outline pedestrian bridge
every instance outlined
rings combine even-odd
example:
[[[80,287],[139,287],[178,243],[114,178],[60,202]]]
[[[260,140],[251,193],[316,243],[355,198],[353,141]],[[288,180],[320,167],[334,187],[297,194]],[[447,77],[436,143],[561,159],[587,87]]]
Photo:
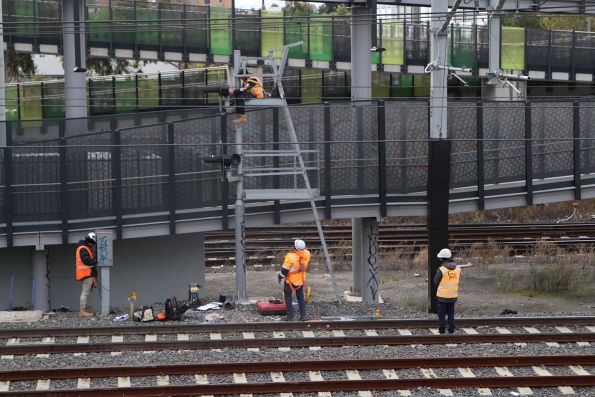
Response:
[[[237,10],[233,17],[231,9],[211,6],[195,6],[133,1],[86,1],[86,48],[89,56],[196,63],[212,63],[229,64],[234,48],[247,57],[266,56],[269,49],[300,41],[305,42],[303,46],[291,48],[285,77],[287,96],[294,103],[310,103],[333,98],[347,99],[351,97],[349,78],[351,51],[351,17],[330,14],[292,15],[293,19],[284,19],[281,12],[253,10],[245,11]],[[585,32],[529,29],[503,26],[501,30],[500,69],[530,76],[532,80],[574,82],[592,84],[595,71],[595,34]],[[425,22],[413,22],[392,16],[379,16],[377,26],[377,44],[386,51],[371,54],[373,74],[373,96],[377,98],[427,96],[429,91],[429,77],[423,72],[430,59],[430,25]],[[178,108],[192,106],[209,99],[192,87],[199,85],[211,85],[222,78],[220,74],[191,71],[153,76],[146,75],[88,80],[89,115]],[[63,45],[62,0],[3,0],[4,39],[9,47],[21,52],[61,54]],[[461,96],[480,96],[481,78],[487,74],[489,62],[489,33],[487,25],[464,26],[454,23],[449,30],[448,61],[452,66],[471,69],[459,74],[469,82],[469,87],[457,87]],[[7,87],[7,119],[28,120],[64,117],[64,82],[44,83],[12,85]]]
[[[234,184],[223,179],[219,164],[204,163],[203,156],[234,152],[232,116],[187,110],[165,112],[6,124],[9,145],[0,152],[0,246],[42,246],[74,242],[88,229],[112,229],[118,239],[224,230],[233,225],[235,192]],[[595,197],[595,102],[589,100],[563,101],[494,102],[461,100],[448,103],[448,136],[452,143],[450,166],[450,212],[461,212]],[[321,217],[328,219],[345,218],[426,215],[427,198],[429,104],[427,100],[411,101],[376,101],[358,107],[348,103],[324,103],[289,107],[295,126],[313,187],[321,191],[316,203]],[[243,137],[244,149],[275,150],[290,148],[284,120],[278,108],[249,109]],[[313,220],[309,201],[259,201],[247,202],[247,227]],[[288,189],[296,185],[293,176],[277,175],[245,180],[246,189]],[[264,170],[283,165],[284,158],[244,158]]]

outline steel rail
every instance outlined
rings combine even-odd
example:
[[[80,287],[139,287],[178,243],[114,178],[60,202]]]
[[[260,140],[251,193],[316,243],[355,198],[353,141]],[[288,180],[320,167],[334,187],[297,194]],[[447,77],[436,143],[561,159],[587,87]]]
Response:
[[[490,388],[531,387],[556,387],[560,386],[589,387],[595,385],[595,375],[587,376],[533,376],[511,377],[441,378],[374,379],[368,380],[333,380],[298,382],[268,383],[215,384],[122,388],[105,388],[66,390],[9,392],[10,396],[36,395],[73,397],[86,395],[110,397],[133,396],[149,397],[154,396],[188,396],[283,393],[333,392],[364,391],[383,391],[413,389],[418,387],[435,388]]]
[[[187,364],[173,364],[142,366],[121,366],[86,368],[21,369],[10,371],[0,371],[0,381],[23,381],[43,379],[57,380],[62,379],[93,378],[104,378],[124,376],[133,377],[139,377],[163,375],[214,374],[253,373],[277,372],[281,368],[285,372],[360,370],[423,368],[493,367],[499,366],[514,367],[537,366],[595,365],[595,355],[538,355],[536,356],[495,356],[432,358],[368,359],[348,360],[313,360],[241,362]]]
[[[485,334],[463,335],[421,335],[332,337],[298,338],[278,338],[212,340],[190,341],[160,342],[99,343],[91,344],[18,344],[6,346],[0,346],[0,355],[16,355],[78,353],[91,353],[121,351],[203,350],[208,349],[266,348],[291,347],[309,347],[314,346],[327,347],[387,345],[391,346],[416,344],[425,345],[448,344],[515,343],[523,342],[527,343],[550,342],[566,343],[575,342],[595,342],[595,333],[542,333],[540,334]]]
[[[436,328],[436,319],[373,319],[369,319],[349,321],[319,321],[297,322],[262,322],[240,323],[204,324],[194,324],[172,325],[166,324],[144,325],[137,325],[133,323],[129,326],[76,328],[44,328],[8,329],[0,330],[0,339],[20,337],[102,336],[123,335],[196,333],[256,331],[257,332],[316,330],[340,330],[415,328]],[[467,327],[496,326],[510,326],[514,327],[531,326],[595,326],[595,316],[584,316],[580,317],[507,317],[485,318],[465,318],[457,319],[457,324],[460,328]]]

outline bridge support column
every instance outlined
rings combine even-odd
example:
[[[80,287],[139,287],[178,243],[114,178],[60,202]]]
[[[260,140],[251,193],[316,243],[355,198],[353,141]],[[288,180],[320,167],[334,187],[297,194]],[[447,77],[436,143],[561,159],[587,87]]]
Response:
[[[80,0],[63,0],[63,44],[65,91],[65,106],[66,118],[83,118],[87,117],[86,59],[86,46],[84,30],[84,1]]]
[[[354,218],[352,221],[352,244],[353,248],[352,257],[353,281],[352,294],[356,295],[361,294],[363,303],[380,303],[380,297],[379,279],[380,273],[380,260],[378,246],[378,226],[376,218]]]
[[[372,40],[372,26],[373,20],[370,7],[352,7],[351,32],[351,97],[353,101],[357,101],[370,99],[372,95],[372,80],[371,75],[372,71],[370,57],[370,52]]]
[[[49,282],[48,275],[47,252],[43,249],[34,249],[32,256],[33,294],[33,309],[37,310],[41,310],[45,312],[49,311]]]

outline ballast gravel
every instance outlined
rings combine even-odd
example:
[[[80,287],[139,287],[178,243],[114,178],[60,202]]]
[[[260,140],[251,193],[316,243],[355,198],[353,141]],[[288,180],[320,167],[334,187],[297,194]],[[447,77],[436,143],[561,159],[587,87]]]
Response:
[[[575,343],[561,343],[556,347],[538,343],[523,345],[486,344],[482,345],[414,345],[392,346],[338,347],[311,350],[307,348],[291,348],[288,352],[274,348],[260,348],[258,352],[244,349],[194,350],[144,353],[140,352],[125,352],[115,355],[108,353],[90,353],[79,356],[71,354],[51,354],[47,357],[25,356],[16,356],[12,359],[0,359],[0,367],[5,371],[20,369],[103,367],[225,362],[318,360],[349,360],[383,358],[452,357],[514,355],[530,355],[595,354],[595,345],[580,346]],[[308,306],[310,319],[315,320],[329,317],[345,319],[362,316],[372,318],[376,309],[381,309],[384,318],[414,319],[421,318],[436,318],[432,315],[419,313],[396,305],[365,305],[357,303],[314,302]],[[26,324],[8,323],[0,324],[0,329],[116,327],[135,327],[138,323],[113,321],[116,315],[122,314],[123,310],[104,318],[80,319],[77,312],[57,312],[49,315],[42,321]],[[232,323],[283,321],[281,316],[260,316],[253,305],[239,305],[233,310],[218,311],[225,317],[221,322]],[[591,316],[591,312],[523,313],[529,317],[571,316]],[[309,381],[309,372],[288,372],[279,368],[287,382]],[[91,380],[91,388],[117,387],[117,378],[96,378]],[[424,388],[410,389],[411,397],[423,397],[444,396],[437,390]],[[10,391],[36,390],[37,381],[11,382]],[[157,386],[156,377],[131,377],[131,386]],[[169,376],[169,384],[195,384],[194,376],[190,375]],[[76,388],[77,380],[51,381],[50,390],[65,388]],[[204,322],[204,314],[189,313],[179,324],[199,324]],[[270,374],[246,373],[247,382],[272,382]],[[398,369],[394,370],[400,378],[418,377],[423,376],[419,369]],[[533,396],[561,396],[561,392],[556,388],[533,389]],[[230,383],[234,381],[231,375],[208,375],[208,383]],[[476,377],[498,376],[494,368],[471,368]],[[441,377],[462,377],[457,369],[434,369],[435,375]],[[322,371],[323,379],[347,379],[346,371]],[[383,379],[385,374],[379,371],[359,371],[361,379]],[[455,397],[469,397],[478,395],[476,389],[452,389]],[[513,396],[517,389],[490,389],[495,397]],[[567,367],[546,367],[554,375],[574,375]],[[510,367],[509,371],[518,376],[533,375],[532,369]],[[595,388],[574,388],[577,396],[595,396]],[[209,332],[189,334],[189,340],[210,340]],[[144,342],[145,335],[124,335],[124,342]],[[401,395],[398,391],[380,392],[373,391],[373,397],[392,397]],[[177,341],[176,334],[157,335],[157,342]],[[111,343],[111,336],[90,337],[90,343]],[[376,329],[377,335],[399,335],[398,329]],[[332,397],[352,397],[359,396],[358,392],[333,392]],[[303,337],[301,331],[284,331],[286,339]],[[57,337],[55,343],[76,343],[76,337]],[[244,335],[237,333],[222,333],[222,339],[240,339]],[[332,331],[314,330],[315,337],[333,337]],[[430,329],[410,329],[413,335],[431,335]],[[477,327],[477,333],[494,333],[494,327]],[[41,343],[42,338],[22,338],[21,343]],[[555,327],[538,327],[541,332],[560,333]],[[295,397],[318,397],[318,393],[294,393]],[[349,336],[365,336],[365,331],[344,331]],[[254,331],[255,339],[272,337],[272,333],[265,334]],[[588,332],[584,327],[569,326],[572,332]],[[166,324],[154,322],[141,324],[158,328]],[[511,332],[528,332],[522,328],[510,327]],[[584,367],[591,373],[595,373],[595,367]],[[277,393],[257,397],[279,397]],[[7,340],[0,340],[0,344],[5,345]],[[464,334],[463,330],[459,328],[458,333]]]

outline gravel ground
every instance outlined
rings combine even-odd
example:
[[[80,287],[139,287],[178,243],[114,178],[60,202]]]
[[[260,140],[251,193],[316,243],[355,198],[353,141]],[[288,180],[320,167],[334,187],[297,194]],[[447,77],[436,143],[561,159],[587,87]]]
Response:
[[[0,359],[2,370],[63,367],[89,367],[237,361],[262,361],[385,358],[430,357],[459,357],[485,355],[595,354],[595,344],[585,348],[571,342],[553,348],[541,343],[522,346],[488,344],[484,345],[424,346],[384,346],[325,348],[317,351],[293,348],[289,351],[265,349],[255,352],[243,349],[214,351],[203,350],[145,354],[141,352],[128,352],[115,356],[108,353],[91,353],[81,357],[68,354],[51,355],[47,358],[15,356],[12,360]],[[436,318],[420,309],[418,300],[426,298],[427,285],[422,278],[411,276],[412,271],[385,273],[381,287],[384,304],[370,304],[335,302],[329,279],[325,274],[314,272],[309,279],[315,293],[315,300],[308,305],[309,317],[314,320],[327,317],[373,316],[375,310],[380,309],[384,318]],[[501,294],[475,279],[472,272],[466,272],[466,287],[457,306],[457,318],[499,315],[504,308],[519,310],[518,316],[594,316],[595,303],[590,297],[571,301],[558,297],[525,297]],[[135,327],[135,322],[114,322],[113,318],[127,309],[122,309],[105,318],[79,319],[78,313],[60,312],[50,314],[42,321],[27,324],[13,323],[1,323],[0,329],[13,329],[47,327],[98,327],[102,326]],[[281,316],[260,316],[253,305],[237,305],[234,310],[222,310],[223,322],[240,323],[283,320]],[[273,280],[274,272],[261,271],[248,274],[248,289],[252,296],[278,297],[278,284],[263,283],[262,279]],[[207,301],[215,300],[222,291],[227,295],[234,282],[233,273],[216,272],[207,274],[209,288]],[[348,290],[351,277],[349,272],[337,272],[337,280],[341,291]],[[438,390],[419,388],[411,391],[413,397],[441,396]],[[116,379],[92,379],[91,387],[116,387]],[[157,380],[152,377],[131,378],[132,386],[155,385]],[[11,390],[33,390],[37,382],[11,382]],[[284,372],[285,381],[304,381],[309,379],[308,374]],[[560,390],[552,389],[532,389],[535,396],[561,396]],[[270,374],[247,374],[248,382],[270,382]],[[398,369],[398,377],[419,377],[421,372],[417,369]],[[170,384],[194,383],[193,376],[171,376]],[[203,313],[185,316],[183,324],[203,323]],[[495,370],[488,368],[472,368],[476,376],[496,376]],[[76,387],[76,381],[52,381],[51,390],[63,387]],[[232,382],[231,377],[226,375],[209,375],[209,383]],[[461,376],[456,369],[436,369],[436,376]],[[345,371],[323,372],[323,378],[346,379]],[[568,367],[547,367],[553,375],[571,375]],[[577,396],[595,396],[595,388],[574,388]],[[359,371],[364,380],[383,376],[382,371]],[[458,397],[477,396],[476,390],[453,390],[453,395]],[[492,389],[493,396],[512,396],[515,389]],[[509,368],[517,376],[532,374],[531,368]],[[144,341],[143,335],[126,335],[124,341]],[[400,393],[394,392],[372,392],[375,397],[396,396]],[[208,334],[190,334],[191,341],[208,339]],[[431,333],[426,329],[412,329],[413,335],[423,335]],[[111,342],[111,337],[95,337],[90,342]],[[157,337],[159,341],[176,340],[176,334]],[[396,334],[396,330],[377,330],[380,336]],[[334,397],[358,396],[358,393],[332,393]],[[74,342],[76,338],[56,338],[56,343]],[[300,393],[296,397],[318,397],[317,393]],[[492,328],[475,328],[479,333],[492,333]],[[301,333],[285,331],[286,337],[300,337]],[[223,334],[224,339],[241,337],[241,334]],[[586,332],[585,327],[570,327],[573,332]],[[331,332],[315,331],[316,336],[331,336]],[[559,332],[554,328],[539,328],[544,332]],[[511,328],[512,332],[527,332],[520,328]],[[595,373],[595,367],[585,367],[591,373]],[[413,280],[403,288],[404,280]],[[157,328],[164,323],[150,323]],[[255,333],[256,339],[263,336]],[[350,336],[357,333],[345,332]]]

